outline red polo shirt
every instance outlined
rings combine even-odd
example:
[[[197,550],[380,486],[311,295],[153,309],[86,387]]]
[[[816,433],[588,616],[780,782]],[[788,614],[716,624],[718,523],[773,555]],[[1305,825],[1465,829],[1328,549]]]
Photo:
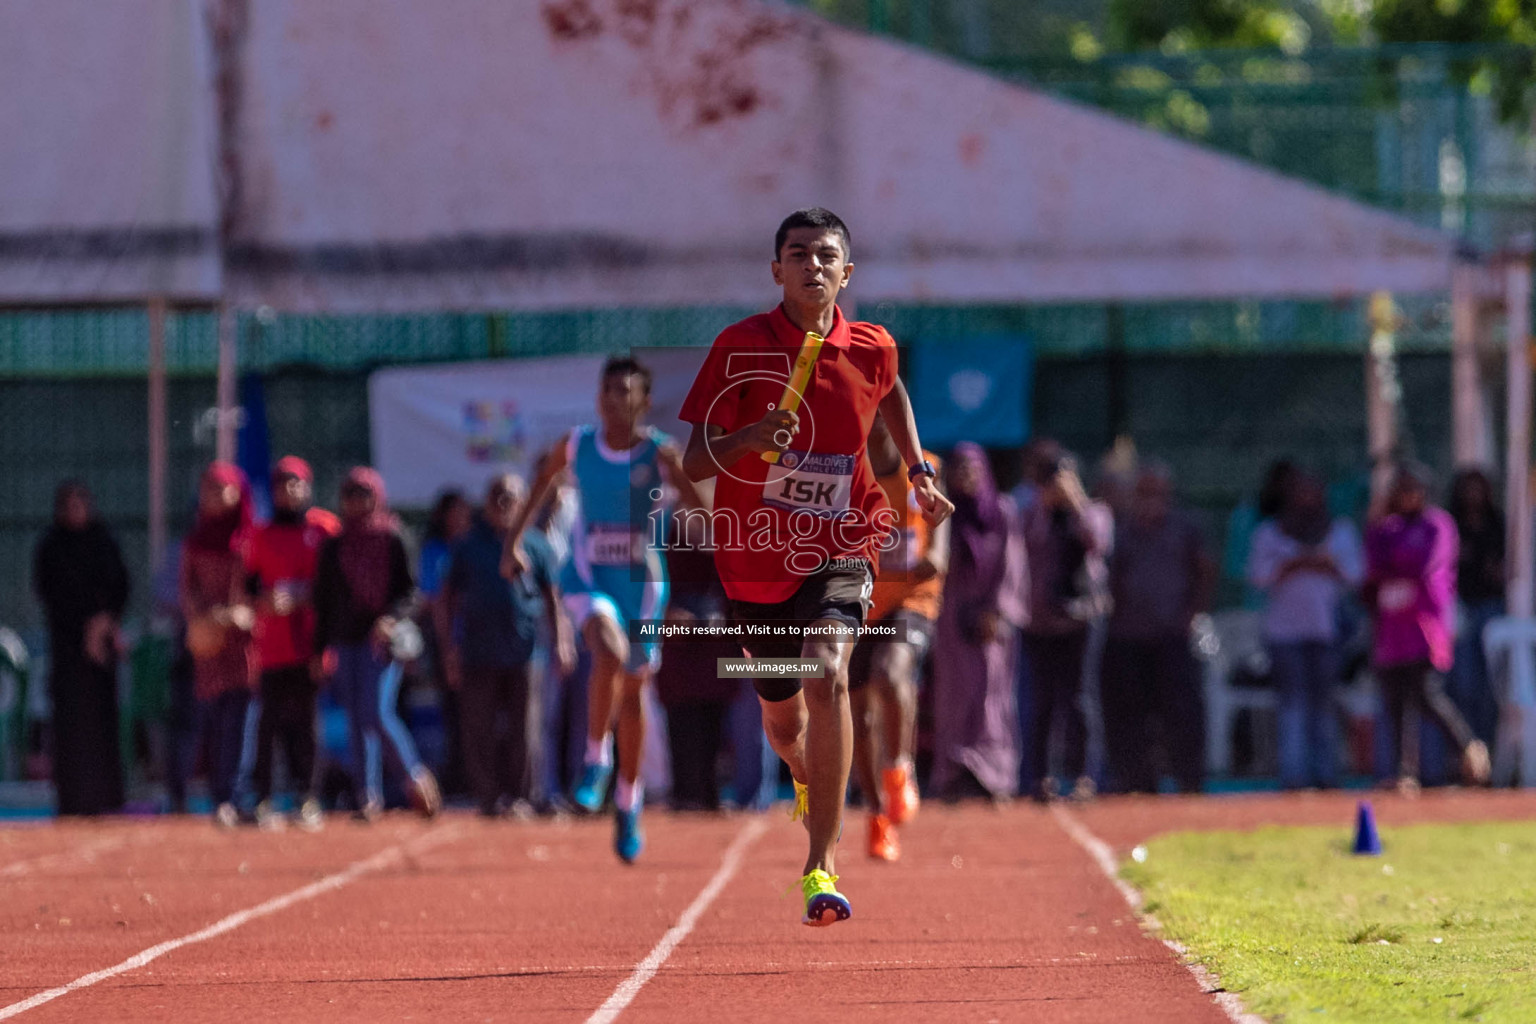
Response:
[[[846,321],[838,309],[799,407],[800,431],[777,466],[764,462],[758,453],[748,453],[716,476],[715,507],[716,562],[728,597],[741,601],[773,604],[793,596],[804,578],[833,558],[863,557],[877,569],[876,550],[892,512],[867,460],[866,444],[878,406],[897,381],[898,354],[893,338],[879,325]],[[680,419],[697,424],[711,423],[730,433],[758,421],[779,402],[805,335],[779,307],[726,328],[717,338],[681,410]]]

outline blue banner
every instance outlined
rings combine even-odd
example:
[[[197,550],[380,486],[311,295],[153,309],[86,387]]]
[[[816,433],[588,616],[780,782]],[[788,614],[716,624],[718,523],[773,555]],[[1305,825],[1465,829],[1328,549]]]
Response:
[[[244,416],[237,436],[237,463],[250,479],[258,518],[265,520],[271,515],[271,496],[270,487],[271,459],[264,382],[260,373],[250,372],[243,375],[240,381],[240,401]]]
[[[1032,350],[1028,337],[1017,335],[991,335],[919,342],[910,346],[908,382],[922,444],[931,449],[947,448],[963,440],[991,447],[1021,446],[1029,436],[1032,377]]]

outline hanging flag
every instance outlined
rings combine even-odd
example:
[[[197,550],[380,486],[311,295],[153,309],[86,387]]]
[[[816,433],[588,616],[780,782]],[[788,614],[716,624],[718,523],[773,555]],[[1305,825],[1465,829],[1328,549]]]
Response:
[[[240,382],[240,401],[242,413],[237,439],[237,463],[250,479],[257,517],[263,520],[270,518],[272,508],[270,486],[271,457],[265,397],[264,379],[260,373],[250,372],[243,375]]]
[[[927,448],[947,448],[963,440],[994,447],[1021,445],[1028,438],[1032,381],[1032,353],[1029,338],[1017,334],[922,340],[910,347],[908,381],[921,438]]]

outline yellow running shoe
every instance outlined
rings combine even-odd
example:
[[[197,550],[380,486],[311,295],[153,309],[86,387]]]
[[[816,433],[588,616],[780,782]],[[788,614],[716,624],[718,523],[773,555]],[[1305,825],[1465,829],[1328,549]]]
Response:
[[[851,914],[851,906],[848,900],[836,890],[835,883],[839,878],[817,868],[806,875],[800,880],[806,903],[802,924],[814,927],[824,927],[849,918]]]

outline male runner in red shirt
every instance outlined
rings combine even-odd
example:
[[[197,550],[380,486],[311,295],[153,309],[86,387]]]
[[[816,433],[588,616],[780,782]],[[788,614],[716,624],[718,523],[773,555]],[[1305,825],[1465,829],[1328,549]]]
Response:
[[[806,925],[828,925],[851,916],[850,904],[835,888],[834,860],[853,748],[847,673],[850,628],[861,626],[868,609],[877,557],[896,521],[870,467],[865,448],[876,412],[881,413],[907,466],[922,515],[936,526],[954,508],[936,489],[933,468],[923,457],[909,399],[897,373],[897,351],[891,335],[877,325],[847,322],[835,302],[852,275],[849,229],[829,210],[813,208],[790,214],[777,231],[772,273],[784,296],[778,308],[728,327],[717,339],[682,408],[681,419],[694,424],[683,468],[694,481],[717,476],[714,515],[716,562],[737,623],[790,629],[786,635],[744,637],[743,647],[751,657],[815,659],[825,671],[802,677],[760,674],[757,684],[769,743],[788,765],[796,783],[796,816],[805,818],[810,846],[802,883]],[[778,406],[807,331],[826,339],[795,412]]]

